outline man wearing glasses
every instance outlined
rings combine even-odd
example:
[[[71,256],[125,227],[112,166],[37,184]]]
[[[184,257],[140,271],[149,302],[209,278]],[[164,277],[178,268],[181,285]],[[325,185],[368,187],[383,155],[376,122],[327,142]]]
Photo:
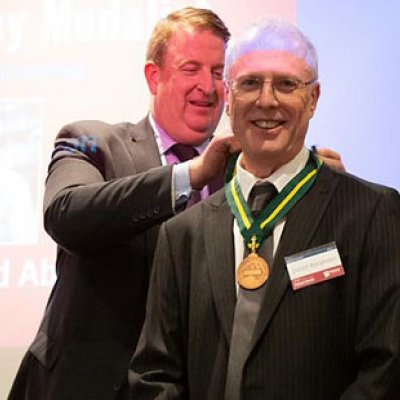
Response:
[[[144,72],[152,97],[150,113],[137,124],[123,123],[113,125],[98,121],[82,121],[65,126],[57,137],[46,183],[44,211],[45,229],[58,244],[57,277],[41,326],[21,365],[10,395],[10,400],[52,399],[57,400],[108,400],[120,392],[143,323],[150,271],[160,223],[221,187],[221,176],[231,149],[238,149],[230,136],[211,139],[224,107],[224,92],[223,71],[225,46],[231,35],[222,20],[210,10],[190,7],[173,12],[155,26],[149,42]],[[332,165],[343,166],[333,151],[323,153],[333,157]]]
[[[265,21],[249,30],[228,46],[225,63],[229,102],[226,109],[235,135],[242,147],[240,157],[231,159],[224,188],[202,203],[163,224],[161,228],[149,293],[146,319],[130,371],[131,399],[152,399],[301,400],[397,399],[400,395],[400,197],[396,191],[326,167],[315,154],[303,146],[309,122],[315,111],[320,93],[316,52],[309,40],[293,25],[275,21]]]

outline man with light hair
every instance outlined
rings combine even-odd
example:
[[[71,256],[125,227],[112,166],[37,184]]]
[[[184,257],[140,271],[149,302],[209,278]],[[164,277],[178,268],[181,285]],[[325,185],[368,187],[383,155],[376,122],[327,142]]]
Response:
[[[41,326],[22,363],[10,395],[10,400],[44,399],[49,400],[107,400],[119,394],[143,324],[150,271],[160,223],[222,187],[222,174],[231,151],[239,149],[232,135],[211,138],[219,122],[224,105],[223,71],[225,49],[231,33],[222,21],[212,10],[189,7],[171,13],[156,25],[149,41],[144,72],[151,95],[150,113],[138,123],[109,124],[99,121],[80,121],[65,126],[58,134],[49,168],[44,199],[44,222],[46,230],[58,245],[56,265],[57,277]],[[334,152],[325,151],[335,166],[343,167]],[[92,145],[86,145],[89,137]]]
[[[38,332],[22,361],[9,396],[9,400],[110,400],[120,394],[144,319],[149,276],[160,223],[222,186],[221,178],[230,150],[238,150],[231,136],[219,137],[211,141],[211,137],[220,119],[224,104],[223,70],[225,48],[231,34],[220,18],[210,10],[189,7],[172,13],[157,24],[149,42],[144,72],[152,97],[150,113],[138,123],[109,124],[99,121],[80,121],[65,126],[58,134],[49,167],[44,198],[44,224],[46,230],[58,245],[56,265],[57,278]],[[89,137],[92,145],[86,145]]]
[[[154,261],[145,321],[129,374],[131,399],[250,400],[314,400],[397,399],[400,395],[400,196],[394,189],[374,184],[348,174],[335,171],[323,164],[318,156],[304,147],[309,121],[314,116],[320,93],[316,52],[309,40],[292,24],[274,20],[263,22],[247,31],[228,46],[225,68],[228,102],[226,110],[235,136],[242,148],[242,153],[230,161],[224,189],[162,225]]]

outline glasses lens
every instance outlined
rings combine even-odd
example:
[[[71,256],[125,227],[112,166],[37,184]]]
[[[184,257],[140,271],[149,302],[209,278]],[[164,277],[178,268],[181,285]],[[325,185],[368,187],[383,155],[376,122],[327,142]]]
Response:
[[[291,93],[299,87],[300,82],[294,79],[286,77],[280,77],[282,78],[278,78],[274,79],[273,84],[274,89],[281,93]]]
[[[238,97],[248,100],[254,100],[260,95],[264,82],[271,82],[271,85],[276,95],[283,94],[291,94],[297,89],[304,86],[301,81],[294,78],[288,77],[276,77],[271,81],[265,80],[258,77],[252,76],[244,76],[233,82],[232,87]]]
[[[263,81],[256,77],[249,76],[245,76],[240,78],[234,82],[234,89],[237,95],[238,96],[244,98],[251,98],[256,97],[259,95],[261,88],[263,84]]]

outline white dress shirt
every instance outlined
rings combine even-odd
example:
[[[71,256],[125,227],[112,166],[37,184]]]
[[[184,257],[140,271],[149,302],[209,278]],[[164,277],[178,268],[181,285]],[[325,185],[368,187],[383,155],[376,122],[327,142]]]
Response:
[[[248,199],[251,190],[257,182],[267,181],[273,184],[279,193],[305,166],[309,157],[309,152],[304,146],[301,151],[289,162],[281,167],[268,177],[264,179],[259,179],[243,168],[240,164],[241,156],[238,158],[236,166],[237,174],[237,180],[245,199]],[[244,240],[240,232],[236,219],[234,221],[233,227],[235,258],[235,271],[238,267],[243,258],[245,246],[244,245]],[[275,255],[282,233],[286,219],[284,216],[276,225],[273,230],[273,254]]]

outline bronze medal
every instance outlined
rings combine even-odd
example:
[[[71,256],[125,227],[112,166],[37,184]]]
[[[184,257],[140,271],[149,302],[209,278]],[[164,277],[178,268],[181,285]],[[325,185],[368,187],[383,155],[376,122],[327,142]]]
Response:
[[[239,284],[242,288],[252,290],[257,289],[263,285],[267,280],[269,276],[269,267],[267,262],[263,258],[259,256],[254,252],[251,252],[246,258],[242,260],[237,271],[237,279]]]

